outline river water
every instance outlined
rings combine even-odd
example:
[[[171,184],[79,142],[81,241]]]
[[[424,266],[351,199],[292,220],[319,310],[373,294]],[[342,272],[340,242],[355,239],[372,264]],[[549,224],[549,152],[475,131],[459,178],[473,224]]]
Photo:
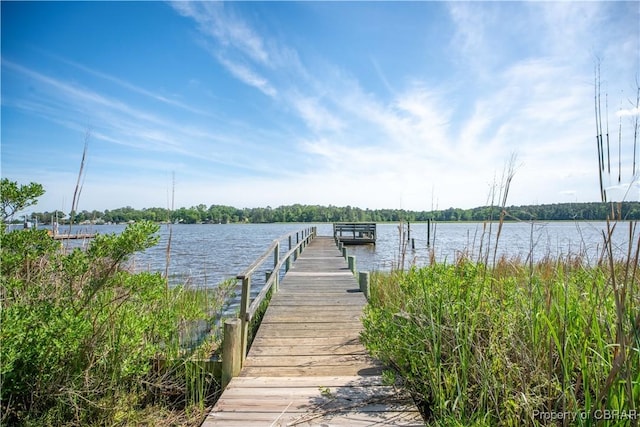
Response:
[[[234,277],[246,268],[265,251],[273,240],[291,232],[295,232],[315,225],[319,235],[332,236],[332,224],[323,223],[317,224],[280,223],[276,224],[184,224],[162,225],[159,232],[160,240],[157,246],[134,256],[132,266],[138,271],[155,271],[164,272],[167,264],[167,248],[171,226],[171,239],[169,267],[171,284],[186,283],[195,286],[214,286],[224,279]],[[488,253],[491,262],[496,246],[497,224],[488,225],[481,223],[432,223],[429,231],[426,223],[411,224],[409,234],[405,225],[401,240],[399,223],[382,223],[377,225],[377,245],[349,246],[349,253],[356,256],[356,266],[359,271],[388,270],[402,263],[402,240],[406,242],[404,254],[405,267],[411,264],[427,265],[432,256],[438,261],[452,263],[464,253],[475,261]],[[524,261],[533,256],[534,261],[549,256],[554,258],[581,255],[590,263],[596,262],[602,254],[604,235],[608,225],[604,222],[559,222],[513,223],[504,223],[497,246],[497,256],[518,257]],[[616,224],[612,239],[616,257],[623,257],[629,247],[630,225],[627,221]],[[120,233],[125,225],[95,225],[76,228],[72,231],[96,233]],[[635,230],[632,240],[636,249],[639,232]],[[286,252],[288,244],[282,243],[280,252]],[[69,241],[74,245],[87,244],[80,241]]]

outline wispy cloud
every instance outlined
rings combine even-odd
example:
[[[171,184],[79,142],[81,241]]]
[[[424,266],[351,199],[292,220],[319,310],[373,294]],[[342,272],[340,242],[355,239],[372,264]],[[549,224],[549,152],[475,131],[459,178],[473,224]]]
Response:
[[[250,86],[252,86],[258,89],[266,95],[274,98],[277,94],[277,90],[263,77],[262,77],[248,67],[225,58],[221,55],[217,55],[218,60],[230,73],[241,81]]]
[[[182,109],[189,112],[205,116],[211,116],[211,113],[206,111],[201,110],[178,100],[169,98],[165,96],[146,89],[114,76],[91,68],[77,62],[48,53],[45,53],[63,63],[74,67],[86,73],[100,78],[106,81],[111,82],[132,92],[140,94],[159,102]]]
[[[235,16],[222,2],[182,1],[175,1],[170,3],[177,12],[186,17],[192,18],[198,25],[200,31],[215,38],[220,44],[222,48],[233,48],[240,51],[253,60],[265,65],[269,65],[269,54],[265,48],[261,37],[254,32],[245,22]]]
[[[514,187],[514,198],[541,200],[554,196],[546,189],[554,189],[555,197],[570,194],[588,199],[598,191],[589,178],[594,178],[592,136],[592,91],[590,75],[594,49],[583,44],[601,23],[603,11],[599,5],[547,4],[520,5],[518,13],[514,13],[514,4],[480,4],[452,2],[446,5],[454,30],[450,36],[449,53],[457,66],[449,81],[443,81],[435,88],[421,75],[407,76],[406,80],[393,82],[394,90],[374,59],[374,69],[390,93],[385,96],[363,90],[357,76],[329,61],[311,71],[293,54],[291,63],[279,62],[278,67],[296,75],[291,81],[261,79],[250,73],[232,72],[238,79],[261,90],[267,85],[279,94],[284,109],[294,112],[310,132],[298,135],[298,146],[302,153],[319,158],[317,176],[324,170],[356,182],[360,175],[372,176],[374,168],[390,183],[389,188],[404,187],[406,192],[420,194],[427,188],[438,187],[439,191],[475,194],[475,201],[512,153],[517,152],[523,163],[519,175],[520,191]],[[206,32],[225,47],[238,49],[234,54],[251,60],[252,66],[262,66],[278,52],[295,52],[295,48],[274,42],[264,44],[265,37],[229,10],[213,6],[184,13],[199,22],[215,22],[229,28]],[[472,182],[458,179],[470,173],[478,177]],[[637,114],[633,108],[619,114]],[[222,59],[222,65],[231,70],[231,66]],[[451,198],[469,198],[457,194]]]
[[[215,42],[212,47],[209,43],[204,43],[213,56],[236,78],[248,85],[258,89],[267,96],[273,97],[277,96],[277,91],[264,76],[250,66],[249,64],[268,67],[272,66],[270,55],[261,37],[248,26],[245,22],[238,18],[222,2],[204,2],[177,1],[170,3],[180,15],[193,19],[197,24],[199,31],[211,41]]]
[[[631,117],[640,115],[640,108],[636,107],[632,108],[626,109],[621,109],[617,111],[616,110],[616,115],[620,117]]]
[[[160,115],[109,97],[76,84],[42,74],[2,57],[3,73],[13,73],[38,85],[38,95],[25,99],[13,100],[10,96],[2,98],[4,103],[39,116],[77,132],[83,132],[87,127],[91,129],[92,139],[140,151],[149,155],[168,153],[176,155],[176,165],[180,162],[180,157],[198,159],[227,167],[237,168],[253,173],[270,174],[274,171],[259,159],[247,158],[240,158],[232,153],[242,150],[258,152],[262,149],[258,142],[253,142],[244,134],[231,131],[228,125],[221,131],[177,121],[166,115]]]
[[[315,98],[303,96],[291,96],[291,102],[297,111],[309,128],[317,132],[327,131],[332,132],[341,131],[344,127],[344,123],[340,119],[330,112]]]

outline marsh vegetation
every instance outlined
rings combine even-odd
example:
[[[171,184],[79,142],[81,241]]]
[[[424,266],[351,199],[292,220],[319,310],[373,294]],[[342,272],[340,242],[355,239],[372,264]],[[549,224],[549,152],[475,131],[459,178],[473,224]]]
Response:
[[[159,273],[129,271],[127,261],[132,255],[156,244],[158,226],[149,222],[140,222],[129,226],[119,234],[97,235],[85,249],[65,250],[43,230],[30,229],[10,231],[0,224],[1,249],[0,292],[1,303],[0,392],[2,411],[0,422],[4,425],[72,425],[199,424],[206,406],[219,390],[217,377],[206,361],[219,345],[219,336],[214,333],[196,346],[189,346],[189,330],[196,321],[214,326],[235,288],[235,281],[227,281],[212,289],[192,289],[187,286],[169,287],[166,278]],[[14,185],[3,179],[3,216],[9,215],[15,206],[22,207],[41,195],[41,187]]]

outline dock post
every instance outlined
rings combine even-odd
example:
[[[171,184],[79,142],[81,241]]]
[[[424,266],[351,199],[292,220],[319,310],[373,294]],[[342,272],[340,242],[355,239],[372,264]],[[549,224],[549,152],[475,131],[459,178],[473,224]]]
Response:
[[[274,271],[275,270],[268,270],[266,271],[265,272],[265,284],[268,282],[272,275]],[[278,288],[277,277],[272,284],[272,293],[274,293],[278,291]]]
[[[291,258],[290,256],[286,258],[285,263],[285,272],[288,272],[290,270],[291,266]]]
[[[359,281],[360,291],[364,293],[366,299],[369,300],[370,290],[370,273],[367,271],[363,272],[359,272]]]
[[[293,246],[292,245],[292,237],[290,234],[288,237],[288,250],[291,250]]]
[[[356,258],[354,255],[350,255],[349,257],[348,255],[348,264],[349,268],[353,274],[356,274]]]
[[[243,365],[246,357],[248,345],[248,315],[250,304],[250,276],[241,277],[242,281],[242,290],[240,308],[241,332],[241,366]]]
[[[231,379],[239,374],[241,367],[241,324],[240,319],[236,318],[231,319],[227,319],[224,324],[224,335],[222,361],[222,389],[226,388]]]
[[[347,259],[347,249],[343,244],[342,250],[342,254],[345,260]]]
[[[278,265],[279,261],[280,249],[280,244],[281,243],[277,242],[274,251],[274,263],[273,272],[275,272],[276,276],[273,283],[273,292],[277,292],[279,287],[279,273],[276,269]],[[268,281],[269,277],[267,277]]]

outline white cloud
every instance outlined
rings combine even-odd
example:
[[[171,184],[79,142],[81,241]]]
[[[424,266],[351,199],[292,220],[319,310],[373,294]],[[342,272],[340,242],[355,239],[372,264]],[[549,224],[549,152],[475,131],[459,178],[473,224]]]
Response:
[[[268,80],[262,77],[244,65],[232,61],[221,56],[218,56],[218,59],[222,65],[234,75],[234,76],[247,85],[252,86],[258,89],[266,95],[273,97],[277,96],[277,91],[268,81]]]
[[[605,188],[606,193],[608,201],[622,202],[623,201],[640,201],[640,176],[638,176],[632,181],[610,186]]]
[[[616,111],[616,116],[621,117],[631,117],[640,115],[640,108],[636,107],[635,108],[623,109]]]
[[[234,15],[222,2],[184,1],[176,1],[171,3],[175,10],[183,16],[191,18],[197,23],[201,32],[215,38],[223,48],[230,47],[237,49],[253,60],[265,65],[269,65],[269,54],[265,48],[261,37],[254,32],[248,25]]]
[[[317,99],[310,97],[297,95],[299,96],[292,96],[290,101],[293,105],[295,109],[310,129],[314,131],[326,131],[333,132],[342,130],[345,127],[343,121],[328,111],[328,109],[321,105]]]
[[[269,97],[276,97],[278,93],[277,89],[262,75],[251,66],[264,66],[269,68],[273,66],[269,51],[265,48],[262,38],[222,3],[216,2],[188,2],[178,1],[172,3],[175,10],[183,16],[193,19],[197,24],[200,32],[207,37],[208,42],[204,42],[205,47],[218,62],[236,78],[245,84],[256,88]],[[211,45],[210,41],[216,42]]]

